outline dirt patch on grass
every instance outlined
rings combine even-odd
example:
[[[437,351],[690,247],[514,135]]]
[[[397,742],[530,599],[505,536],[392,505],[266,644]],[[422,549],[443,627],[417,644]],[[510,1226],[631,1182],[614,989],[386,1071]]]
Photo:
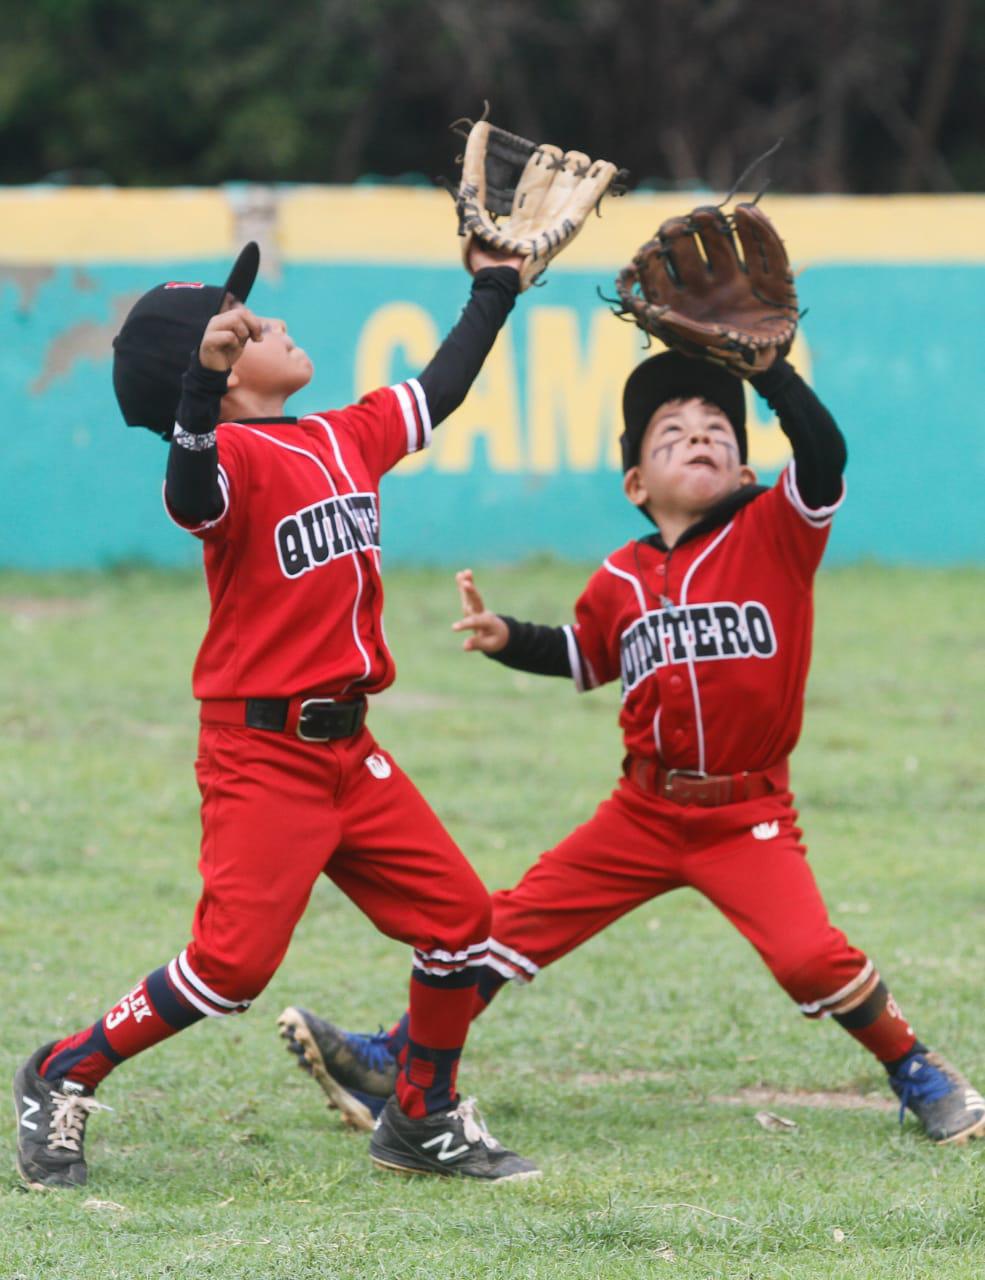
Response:
[[[626,1069],[613,1073],[581,1073],[575,1076],[575,1084],[584,1087],[601,1087],[624,1084],[655,1082],[665,1083],[678,1079],[672,1073],[657,1071],[650,1071],[634,1069]]]
[[[744,1088],[731,1095],[709,1095],[704,1101],[715,1104],[738,1106],[777,1107],[795,1106],[826,1110],[872,1110],[889,1113],[896,1112],[899,1104],[889,1097],[875,1093],[865,1094],[848,1091],[814,1091],[804,1090],[782,1091],[760,1086]],[[580,1073],[573,1078],[578,1086],[589,1088],[618,1086],[628,1084],[681,1082],[680,1074],[651,1070],[625,1069],[617,1072],[601,1073]]]
[[[0,612],[7,615],[16,621],[31,622],[74,617],[90,613],[93,608],[93,602],[80,598],[62,597],[7,596],[0,598]]]
[[[790,1091],[778,1091],[760,1087],[749,1087],[731,1095],[710,1095],[707,1101],[718,1104],[768,1106],[773,1107],[795,1106],[829,1110],[874,1110],[884,1112],[895,1112],[900,1104],[890,1098],[876,1094],[860,1094],[851,1092],[794,1090]]]

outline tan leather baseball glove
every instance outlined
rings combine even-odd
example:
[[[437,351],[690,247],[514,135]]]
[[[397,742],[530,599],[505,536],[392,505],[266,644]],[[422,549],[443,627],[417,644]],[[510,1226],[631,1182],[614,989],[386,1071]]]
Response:
[[[586,219],[611,187],[614,194],[622,194],[625,174],[612,163],[547,144],[537,144],[483,121],[473,124],[468,132],[456,202],[464,261],[468,264],[469,248],[474,238],[491,249],[522,256],[521,292],[537,279],[556,255],[578,234]]]

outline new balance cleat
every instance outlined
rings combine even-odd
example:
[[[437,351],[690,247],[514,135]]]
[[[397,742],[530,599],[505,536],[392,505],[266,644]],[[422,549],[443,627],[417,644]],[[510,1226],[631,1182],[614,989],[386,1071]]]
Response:
[[[398,1065],[389,1050],[387,1034],[382,1031],[372,1036],[347,1032],[303,1009],[288,1006],[278,1018],[278,1027],[291,1052],[298,1056],[298,1065],[317,1081],[327,1096],[329,1108],[338,1108],[345,1124],[362,1131],[371,1131],[395,1087]]]
[[[87,1118],[95,1110],[112,1110],[95,1099],[90,1089],[67,1080],[51,1081],[40,1076],[39,1069],[54,1047],[54,1041],[40,1048],[19,1068],[14,1077],[13,1090],[17,1129],[17,1169],[29,1188],[42,1191],[57,1188],[72,1188],[84,1185],[87,1179],[87,1168],[84,1157],[84,1137]]]
[[[388,1100],[375,1128],[370,1143],[370,1157],[377,1166],[406,1174],[427,1174],[503,1182],[537,1178],[541,1171],[533,1162],[506,1149],[490,1134],[477,1109],[474,1098],[462,1099],[454,1109],[418,1118],[407,1117],[401,1109],[395,1095]]]
[[[985,1135],[985,1100],[958,1071],[936,1052],[918,1051],[908,1056],[897,1071],[889,1077],[891,1086],[900,1100],[900,1121],[902,1125],[907,1108],[918,1118],[929,1138],[937,1144],[962,1144],[971,1139]]]

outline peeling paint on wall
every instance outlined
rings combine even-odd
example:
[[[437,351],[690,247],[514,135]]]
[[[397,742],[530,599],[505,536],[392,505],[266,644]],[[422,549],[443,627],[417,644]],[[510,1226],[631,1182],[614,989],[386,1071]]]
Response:
[[[105,362],[112,347],[112,342],[130,309],[141,294],[135,291],[113,299],[111,319],[104,323],[87,320],[69,326],[47,346],[41,371],[29,386],[31,395],[41,395],[56,379],[67,376],[81,360]]]

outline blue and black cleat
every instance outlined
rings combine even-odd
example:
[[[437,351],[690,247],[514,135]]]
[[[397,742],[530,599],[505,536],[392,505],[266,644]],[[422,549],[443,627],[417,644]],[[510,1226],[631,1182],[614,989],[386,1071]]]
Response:
[[[971,1139],[985,1135],[985,1099],[968,1081],[939,1054],[928,1051],[916,1051],[908,1056],[890,1077],[890,1083],[900,1102],[900,1119],[901,1125],[907,1108],[917,1117],[930,1140],[938,1144],[962,1144]]]
[[[338,1108],[345,1124],[362,1131],[371,1131],[394,1089],[399,1066],[389,1047],[389,1037],[383,1030],[373,1036],[347,1032],[303,1009],[288,1006],[278,1018],[278,1027],[291,1052],[297,1055],[298,1065],[316,1080],[327,1096],[329,1108]]]

